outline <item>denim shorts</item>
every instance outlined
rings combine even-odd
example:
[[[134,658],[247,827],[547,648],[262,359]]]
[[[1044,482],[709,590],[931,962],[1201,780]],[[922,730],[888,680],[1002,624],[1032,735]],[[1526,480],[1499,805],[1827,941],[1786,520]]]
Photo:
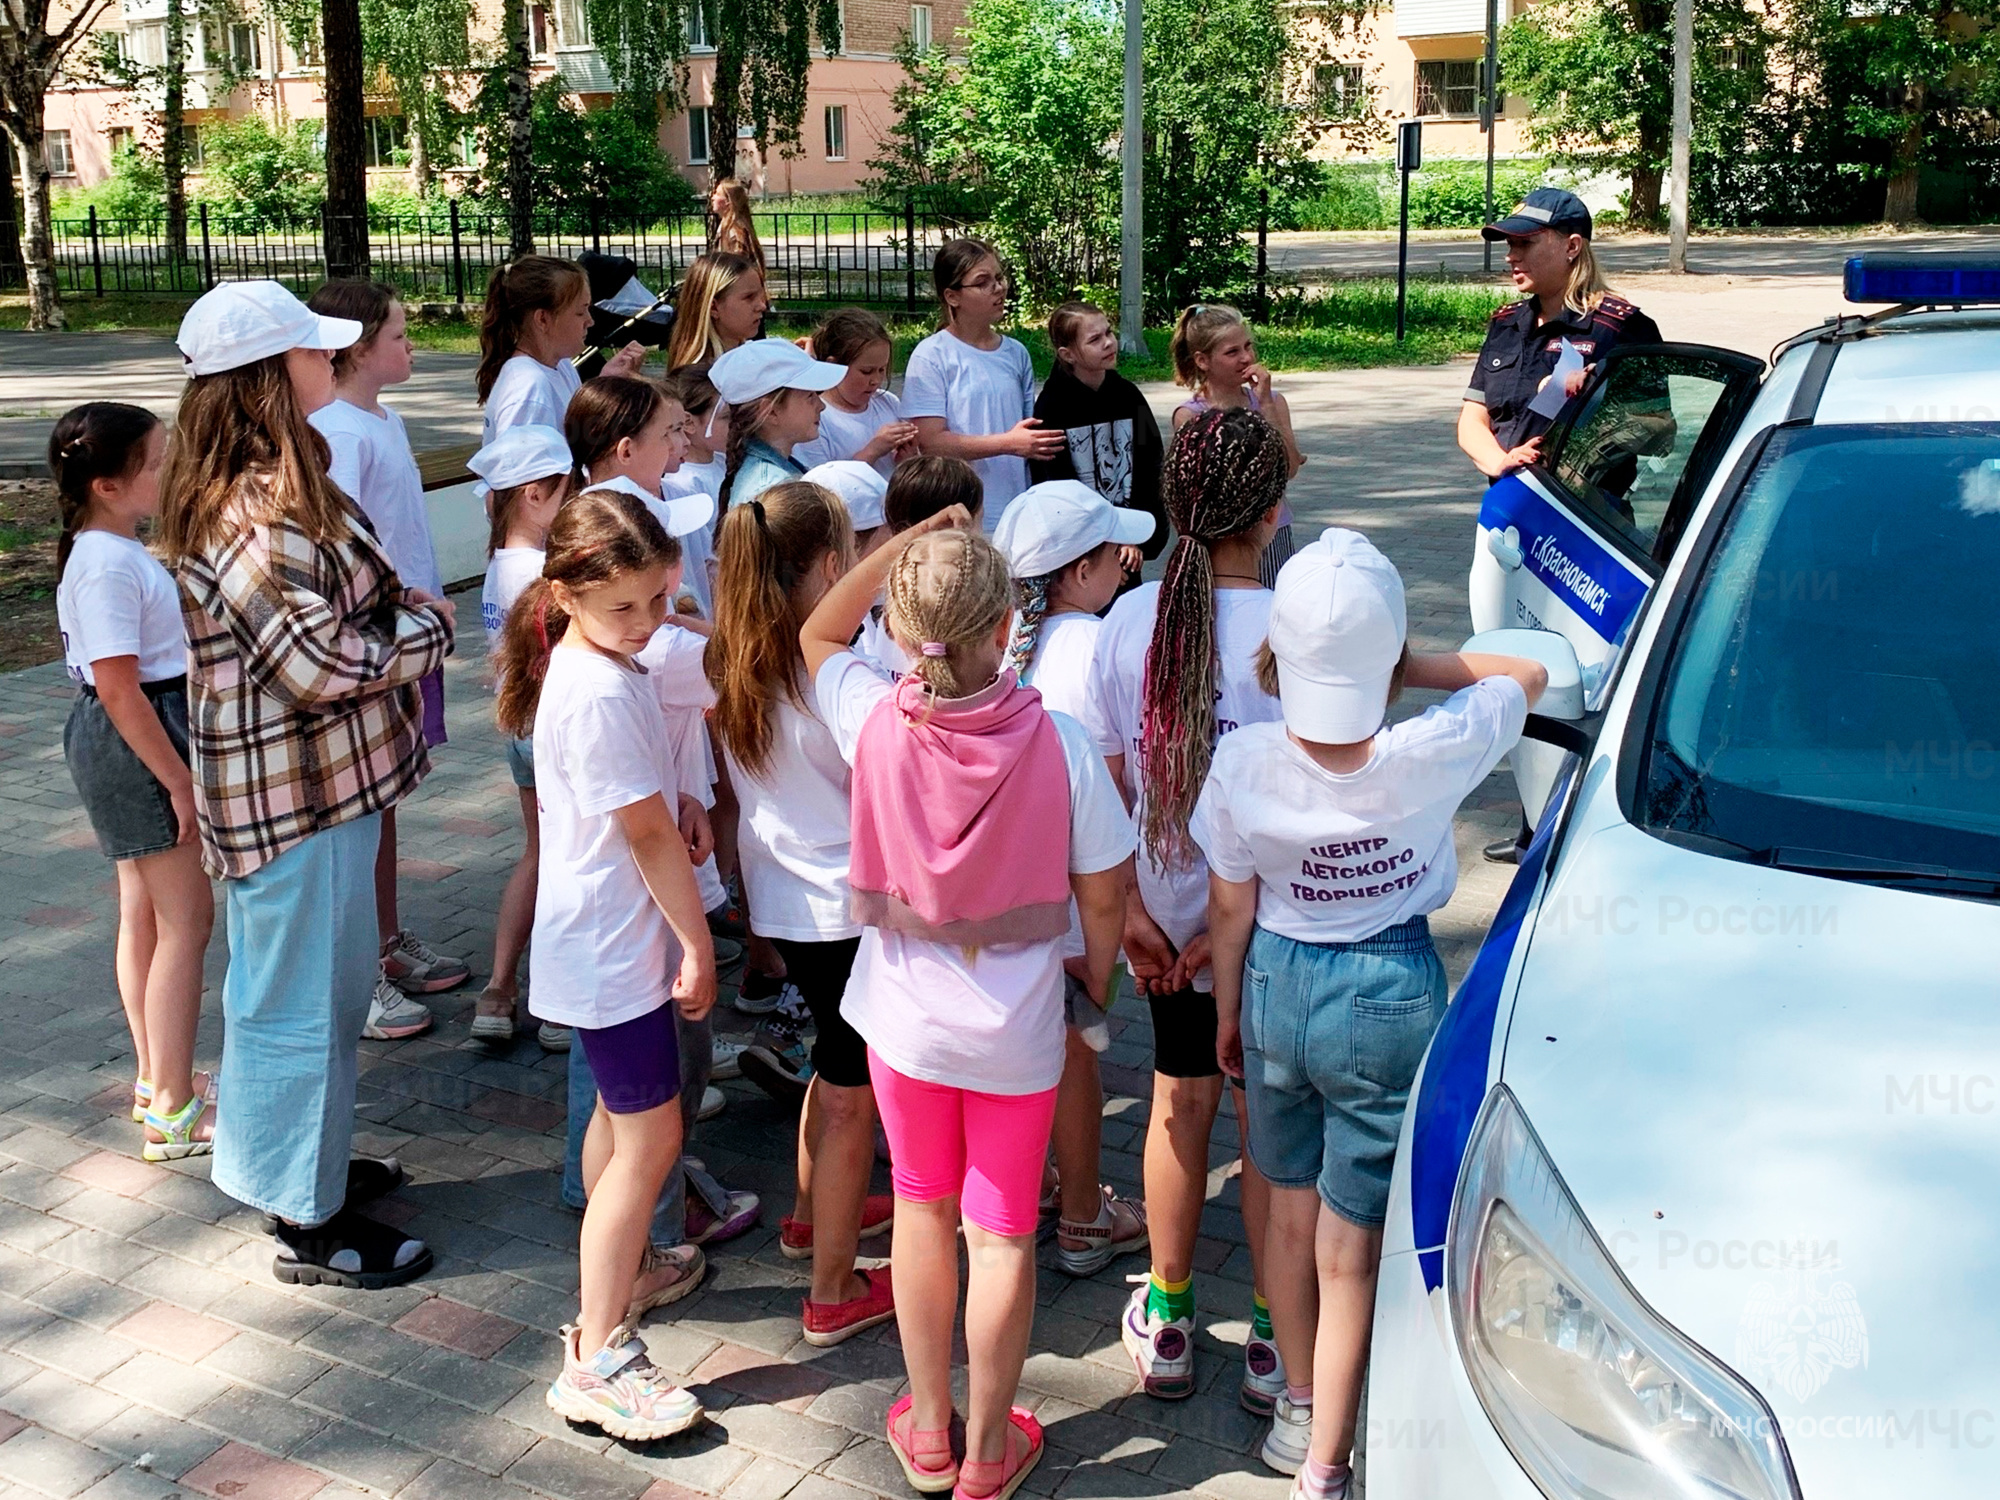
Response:
[[[534,751],[532,738],[511,739],[507,741],[507,761],[513,781],[517,788],[533,790],[535,786]]]
[[[84,686],[77,694],[63,732],[64,755],[103,855],[114,861],[138,859],[174,848],[179,841],[179,822],[168,792],[125,741],[93,689]],[[174,748],[185,761],[188,755],[188,707],[184,677],[141,685]]]
[[[1379,1227],[1384,1221],[1394,1154],[1412,1081],[1447,1002],[1447,979],[1422,916],[1357,942],[1315,945],[1256,928],[1245,965],[1242,1021],[1250,1155],[1267,1180],[1281,1187],[1315,1186],[1327,1207],[1361,1227]]]

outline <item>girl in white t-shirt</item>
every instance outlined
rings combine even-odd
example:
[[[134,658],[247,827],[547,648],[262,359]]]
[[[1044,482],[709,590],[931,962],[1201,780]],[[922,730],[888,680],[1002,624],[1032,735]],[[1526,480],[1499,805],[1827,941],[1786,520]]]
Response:
[[[720,543],[719,612],[706,663],[717,696],[711,722],[739,805],[738,851],[751,932],[775,948],[817,1026],[810,1081],[796,1080],[783,1049],[762,1038],[742,1056],[743,1074],[781,1099],[806,1091],[799,1132],[796,1206],[781,1226],[781,1248],[788,1257],[812,1259],[812,1281],[802,1311],[805,1338],[819,1347],[836,1344],[894,1315],[889,1274],[855,1268],[858,1241],[890,1229],[890,1205],[868,1196],[875,1114],[864,1045],[841,1009],[861,930],[848,913],[849,768],[813,704],[799,644],[799,626],[852,560],[853,540],[846,512],[834,495],[816,484],[781,483],[724,517]]]
[[[1293,1500],[1345,1500],[1394,1152],[1412,1081],[1446,1003],[1446,974],[1431,941],[1426,915],[1448,902],[1456,879],[1453,815],[1516,740],[1547,679],[1539,663],[1494,655],[1409,656],[1402,582],[1391,564],[1358,533],[1331,528],[1287,563],[1278,581],[1257,676],[1282,702],[1283,720],[1246,726],[1217,745],[1189,832],[1208,857],[1219,1060],[1231,1077],[1248,1080],[1248,1146],[1271,1187],[1265,1256],[1273,1322],[1289,1376],[1261,1456],[1275,1470],[1296,1474]],[[1455,689],[1450,701],[1394,726],[1384,716],[1400,685]]]
[[[1085,720],[1095,642],[1102,623],[1096,613],[1110,605],[1125,577],[1119,551],[1151,536],[1154,520],[1143,511],[1118,509],[1094,489],[1074,479],[1033,484],[1010,505],[994,535],[1014,577],[1015,611],[1008,659],[1022,684],[1037,689],[1046,708]],[[1103,1096],[1097,1054],[1109,1044],[1102,1013],[1087,987],[1082,932],[1074,914],[1065,948],[1066,1055],[1054,1126],[1054,1153],[1061,1195],[1057,1229],[1058,1262],[1069,1275],[1091,1276],[1117,1256],[1147,1243],[1144,1205],[1118,1197],[1100,1179]]]
[[[489,281],[480,330],[481,359],[476,376],[477,399],[486,408],[482,441],[490,444],[510,426],[532,423],[562,429],[567,404],[582,383],[573,362],[584,351],[592,321],[589,283],[583,268],[569,259],[526,254],[495,270]],[[636,375],[645,357],[645,347],[632,342],[607,362],[601,375]]]
[[[730,412],[701,367],[691,367],[665,379],[663,388],[683,407],[686,448],[678,464],[662,475],[662,494],[670,500],[684,496],[705,495],[715,501],[726,475]],[[706,605],[704,613],[713,620],[717,563],[712,532],[707,538],[689,538],[687,575],[695,575],[697,557],[700,561],[699,575],[684,579],[685,586],[698,590]]]
[[[573,458],[560,433],[538,423],[515,426],[473,456],[468,465],[486,487],[491,523],[488,566],[482,591],[482,618],[496,695],[503,684],[498,669],[506,620],[522,593],[541,576],[550,524],[572,491]],[[470,1033],[476,1041],[502,1047],[512,1042],[518,1021],[518,969],[532,930],[539,859],[539,839],[532,738],[508,737],[507,760],[518,797],[524,833],[524,850],[504,888],[496,921],[491,977],[477,1000]],[[567,1029],[543,1022],[537,1038],[546,1051],[565,1051],[572,1043]]]
[[[980,1499],[1012,1493],[1043,1452],[1039,1423],[1012,1403],[1031,1333],[1040,1184],[1064,1057],[1062,956],[1072,894],[1082,917],[1089,993],[1103,996],[1111,978],[1134,837],[1128,816],[1084,730],[1066,715],[1047,712],[1004,664],[1013,595],[1004,561],[957,507],[898,535],[832,586],[800,634],[819,712],[854,771],[849,910],[862,935],[841,1007],[868,1045],[870,1079],[890,1145],[896,1198],[893,1254],[898,1330],[912,1392],[890,1407],[886,1433],[913,1487]],[[969,1375],[963,1465],[953,1463],[951,1369],[961,1222],[972,1265],[965,1309]],[[897,685],[847,647],[878,592],[887,591],[890,627],[914,663]]]
[[[887,478],[900,458],[916,454],[916,427],[902,416],[898,399],[885,388],[890,380],[893,346],[887,330],[879,318],[862,308],[846,308],[833,313],[816,328],[810,340],[813,357],[848,368],[846,378],[825,393],[817,437],[796,447],[793,457],[808,468],[840,460],[855,460],[872,465]]]
[[[213,1077],[192,1071],[204,957],[213,922],[212,895],[197,836],[196,795],[188,762],[187,645],[178,592],[169,573],[136,537],[137,525],[158,512],[167,433],[156,416],[137,406],[104,402],[82,405],[59,418],[49,440],[49,464],[58,489],[62,528],[57,550],[57,610],[67,670],[79,689],[64,730],[64,754],[103,852],[115,862],[119,900],[116,974],[137,1063],[131,1116],[144,1124],[143,1156],[151,1162],[209,1153],[215,1124]]]
[[[317,289],[306,304],[318,314],[358,321],[363,331],[355,344],[334,354],[335,399],[308,418],[331,449],[330,477],[369,518],[385,553],[406,585],[440,596],[443,592],[424,501],[422,479],[400,415],[381,403],[383,388],[408,381],[413,367],[405,310],[392,286],[364,280],[334,280]],[[397,807],[383,812],[375,876],[382,973],[377,983],[364,1036],[387,1040],[417,1034],[433,1024],[429,1009],[408,996],[448,991],[471,977],[467,963],[440,954],[401,924],[397,888]],[[423,735],[432,750],[447,742],[442,668],[419,680]]]
[[[1094,737],[1142,822],[1142,850],[1123,943],[1136,985],[1151,1005],[1155,1045],[1154,1094],[1143,1165],[1153,1270],[1128,1307],[1121,1334],[1150,1396],[1178,1400],[1193,1394],[1193,1258],[1207,1189],[1209,1137],[1222,1095],[1206,932],[1207,871],[1185,831],[1215,742],[1243,724],[1276,718],[1279,705],[1256,684],[1253,655],[1265,636],[1270,597],[1256,566],[1275,526],[1288,476],[1282,438],[1264,419],[1241,409],[1205,414],[1175,435],[1163,474],[1167,510],[1179,537],[1161,582],[1142,585],[1115,603],[1098,637],[1087,709]],[[1239,1395],[1246,1408],[1268,1411],[1284,1386],[1259,1279]],[[1241,1175],[1242,1214],[1254,1272],[1261,1263],[1267,1192],[1248,1156]]]
[[[934,263],[934,281],[943,312],[942,328],[915,346],[907,365],[901,402],[902,416],[915,424],[922,452],[970,461],[981,476],[987,525],[995,524],[1006,505],[1028,485],[1028,460],[1053,458],[1066,449],[1063,432],[1045,429],[1031,416],[1035,395],[1032,362],[1023,344],[996,332],[1006,313],[1009,282],[996,252],[983,241],[961,237],[941,246]]]
[[[717,994],[714,960],[690,857],[677,822],[680,779],[658,704],[635,657],[664,620],[680,560],[678,545],[636,498],[597,491],[568,501],[552,523],[542,575],[516,602],[503,640],[499,716],[503,732],[534,735],[542,863],[531,949],[531,1004],[539,1016],[572,1027],[594,1075],[599,1100],[583,1146],[583,1180],[588,1199],[580,1239],[580,1316],[563,1330],[564,1366],[545,1399],[559,1415],[639,1442],[679,1432],[702,1420],[701,1404],[658,1371],[634,1330],[644,1311],[685,1291],[689,1270],[679,1257],[653,1254],[648,1237],[654,1204],[683,1141],[675,1009],[692,1020],[707,1016]]]

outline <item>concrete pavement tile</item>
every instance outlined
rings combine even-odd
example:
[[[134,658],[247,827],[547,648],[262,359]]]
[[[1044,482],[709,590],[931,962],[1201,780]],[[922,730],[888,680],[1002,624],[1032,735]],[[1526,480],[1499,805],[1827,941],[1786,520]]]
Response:
[[[531,1500],[530,1492],[497,1480],[493,1476],[469,1469],[445,1459],[439,1459],[397,1493],[397,1500]]]
[[[1291,1484],[1288,1478],[1271,1472],[1253,1455],[1233,1453],[1189,1437],[1176,1437],[1152,1468],[1152,1476],[1228,1500],[1285,1500]]]
[[[719,1492],[752,1462],[752,1455],[733,1443],[715,1423],[713,1411],[710,1422],[673,1438],[642,1445],[621,1445],[611,1450],[611,1455],[642,1470],[652,1478],[680,1488],[712,1493]]]
[[[81,1500],[178,1500],[180,1492],[176,1483],[155,1473],[132,1466],[122,1466],[114,1470],[83,1493]]]
[[[184,1473],[219,1449],[226,1439],[185,1421],[142,1407],[134,1406],[89,1432],[88,1442],[129,1462],[144,1460],[153,1472],[173,1479]]]
[[[149,1299],[131,1289],[79,1272],[64,1272],[30,1294],[29,1300],[57,1316],[95,1328],[107,1329],[147,1305]]]
[[[442,1402],[433,1402],[418,1408],[395,1424],[395,1435],[414,1446],[489,1474],[500,1475],[534,1444],[540,1434],[513,1423]]]
[[[548,1382],[535,1382],[499,1409],[497,1415],[505,1420],[542,1434],[545,1439],[590,1452],[603,1452],[612,1446],[612,1439],[595,1429],[569,1423],[548,1408],[545,1397]]]
[[[121,1280],[153,1257],[154,1252],[133,1244],[116,1234],[85,1228],[75,1228],[61,1238],[42,1247],[38,1253],[49,1260],[111,1280]]]
[[[14,1352],[37,1363],[63,1372],[85,1382],[95,1381],[132,1356],[135,1351],[132,1346],[84,1325],[56,1319],[13,1341]]]
[[[441,1347],[429,1349],[397,1374],[397,1379],[423,1390],[434,1391],[453,1402],[487,1412],[495,1412],[531,1383],[525,1375],[509,1366],[477,1359]]]
[[[383,1376],[337,1364],[296,1395],[296,1403],[387,1433],[397,1431],[400,1419],[414,1412],[437,1404],[432,1396]]]
[[[154,1301],[117,1324],[112,1331],[121,1337],[187,1364],[197,1363],[237,1335],[227,1324],[169,1303]]]
[[[726,1431],[731,1444],[814,1468],[844,1450],[853,1435],[846,1429],[773,1407],[756,1405],[734,1405],[713,1419]]]
[[[105,1454],[53,1432],[31,1425],[0,1445],[0,1478],[18,1483],[58,1500],[79,1494],[115,1468],[115,1461]]]
[[[62,1169],[62,1175],[84,1185],[130,1198],[140,1197],[154,1187],[162,1174],[159,1168],[134,1157],[111,1151],[100,1151],[70,1163]]]
[[[337,1312],[298,1340],[303,1347],[381,1374],[394,1374],[421,1354],[426,1345],[347,1313]]]
[[[522,1324],[443,1297],[432,1297],[420,1303],[392,1325],[398,1332],[471,1355],[479,1359],[487,1359],[504,1347],[524,1329]]]
[[[333,1313],[306,1300],[271,1289],[276,1284],[267,1281],[265,1285],[246,1286],[232,1293],[225,1303],[216,1308],[216,1315],[240,1326],[284,1342],[299,1341],[335,1317]],[[264,1253],[268,1265],[269,1249]]]
[[[254,1334],[239,1333],[204,1359],[201,1367],[236,1382],[251,1385],[285,1397],[294,1396],[332,1368],[329,1362],[295,1348]]]
[[[97,1426],[112,1419],[128,1408],[129,1400],[109,1390],[85,1383],[53,1370],[42,1370],[6,1393],[6,1408],[17,1417],[80,1440]]]
[[[433,1460],[432,1456],[344,1422],[329,1423],[295,1450],[291,1457],[297,1461],[324,1470],[368,1490],[392,1494],[418,1476]]]
[[[9,1164],[0,1174],[0,1198],[28,1208],[45,1212],[82,1191],[85,1184],[30,1162],[19,1161]]]
[[[634,1500],[650,1483],[645,1473],[558,1441],[543,1438],[509,1469],[504,1477],[565,1500]]]
[[[732,1481],[724,1493],[731,1500],[784,1500],[806,1476],[804,1471],[775,1459],[759,1456]]]
[[[871,1500],[873,1492],[814,1473],[808,1473],[789,1494],[787,1500]]]
[[[123,1280],[124,1287],[197,1314],[205,1313],[212,1319],[225,1310],[227,1303],[246,1289],[241,1281],[162,1255],[140,1267]]]
[[[326,1476],[236,1443],[229,1443],[182,1477],[184,1485],[219,1500],[309,1500],[327,1487]]]
[[[217,1373],[193,1368],[160,1354],[143,1351],[102,1379],[101,1388],[177,1416],[189,1416],[215,1397],[232,1388],[231,1382]]]
[[[289,1454],[325,1424],[326,1417],[256,1389],[234,1386],[196,1412],[193,1420],[237,1441],[277,1453]]]

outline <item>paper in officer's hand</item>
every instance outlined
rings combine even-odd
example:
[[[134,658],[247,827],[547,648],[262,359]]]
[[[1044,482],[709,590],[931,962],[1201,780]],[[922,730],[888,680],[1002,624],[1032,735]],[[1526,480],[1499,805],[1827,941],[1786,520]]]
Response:
[[[1566,338],[1561,341],[1560,355],[1554,369],[1530,404],[1529,411],[1552,420],[1558,415],[1567,401],[1566,389],[1568,377],[1584,368],[1585,362],[1584,355]]]

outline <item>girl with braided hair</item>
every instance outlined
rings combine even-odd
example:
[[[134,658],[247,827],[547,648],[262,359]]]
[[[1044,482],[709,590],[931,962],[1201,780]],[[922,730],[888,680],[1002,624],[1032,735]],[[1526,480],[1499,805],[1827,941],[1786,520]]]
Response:
[[[1003,557],[971,529],[971,512],[956,506],[901,533],[840,579],[808,618],[800,637],[820,713],[853,770],[849,908],[862,936],[841,1008],[867,1043],[870,1076],[893,1156],[895,1312],[911,1390],[889,1410],[888,1437],[914,1489],[981,1499],[1010,1496],[1043,1452],[1037,1420],[1013,1404],[1031,1332],[1040,1183],[1063,1065],[1063,953],[1073,895],[1081,917],[1089,995],[1105,996],[1112,978],[1134,840],[1130,819],[1086,733],[1069,715],[1048,712],[1006,665],[1013,592]],[[965,1311],[969,1374],[963,1463],[953,1459],[951,1371],[961,1221],[972,1264]],[[887,588],[889,628],[913,662],[895,685],[848,646],[879,590]]]
[[[1136,898],[1129,906],[1123,944],[1137,986],[1151,1006],[1155,1040],[1154,1099],[1143,1158],[1153,1272],[1127,1308],[1122,1336],[1150,1396],[1179,1400],[1194,1393],[1192,1267],[1207,1181],[1209,1138],[1222,1093],[1207,932],[1208,872],[1187,828],[1218,737],[1243,724],[1278,718],[1279,705],[1257,682],[1254,656],[1265,638],[1271,597],[1258,565],[1278,525],[1289,469],[1283,435],[1257,413],[1238,407],[1203,412],[1175,433],[1163,477],[1168,514],[1179,536],[1162,581],[1130,591],[1114,606],[1098,637],[1088,706],[1093,737],[1142,822]],[[1256,1298],[1239,1399],[1250,1411],[1269,1413],[1285,1384],[1261,1294]],[[1246,1156],[1242,1173],[1243,1220],[1255,1267],[1261,1264],[1267,1187]]]

